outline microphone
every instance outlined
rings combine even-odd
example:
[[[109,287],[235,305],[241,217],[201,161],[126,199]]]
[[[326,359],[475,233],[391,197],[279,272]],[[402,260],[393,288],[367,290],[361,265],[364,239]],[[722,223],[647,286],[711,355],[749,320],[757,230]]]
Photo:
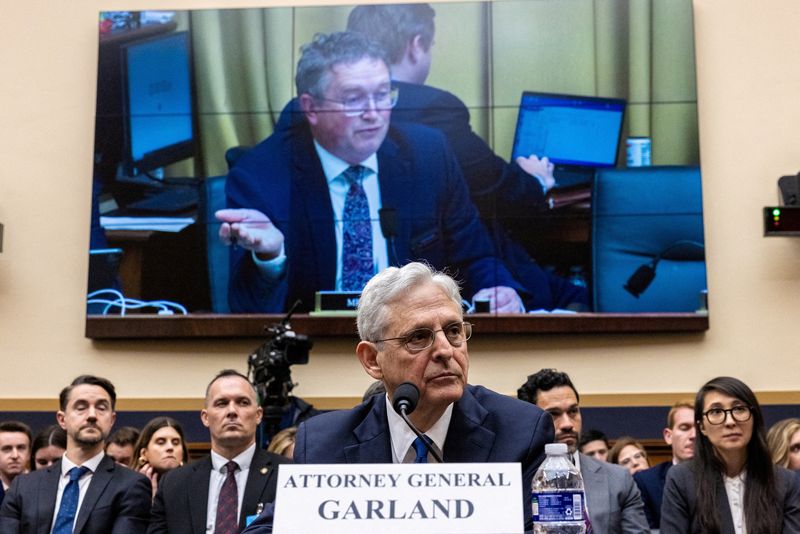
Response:
[[[411,413],[416,409],[419,401],[419,390],[412,382],[404,382],[396,388],[392,400],[392,405],[394,409],[403,419],[416,436],[420,438],[426,445],[429,452],[438,463],[443,463],[443,460],[436,450],[431,446],[430,438],[422,434],[411,421],[408,416]]]
[[[379,215],[381,231],[383,236],[387,241],[389,246],[389,265],[397,265],[398,261],[395,242],[398,232],[398,228],[397,209],[388,207],[379,209]]]
[[[705,259],[704,244],[695,241],[685,240],[679,240],[671,244],[657,254],[651,262],[643,264],[634,272],[622,287],[633,296],[637,298],[649,287],[655,277],[658,264],[663,258],[690,261],[701,261]]]

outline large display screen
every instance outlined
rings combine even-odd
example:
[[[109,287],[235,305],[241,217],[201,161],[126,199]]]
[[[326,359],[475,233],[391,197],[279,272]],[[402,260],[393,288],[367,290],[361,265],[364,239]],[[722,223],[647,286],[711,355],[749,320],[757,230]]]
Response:
[[[159,303],[126,309],[126,313],[283,313],[300,301],[295,313],[319,313],[327,295],[347,312],[359,292],[347,267],[347,190],[341,170],[355,164],[365,166],[363,183],[368,204],[371,272],[409,261],[426,261],[459,279],[468,312],[501,312],[506,287],[519,299],[514,313],[643,313],[702,312],[705,281],[701,210],[682,222],[690,227],[691,255],[650,235],[667,226],[687,194],[699,195],[699,184],[670,194],[662,211],[646,192],[658,195],[669,174],[700,176],[691,0],[655,2],[572,0],[501,0],[485,2],[435,2],[421,5],[267,7],[176,12],[161,28],[136,24],[99,39],[101,52],[115,39],[127,54],[129,83],[166,69],[185,93],[189,71],[174,62],[181,52],[191,53],[196,105],[191,109],[164,96],[162,76],[145,85],[152,93],[127,95],[129,103],[145,104],[143,115],[123,118],[141,138],[162,146],[197,131],[196,157],[182,165],[152,171],[165,179],[152,192],[131,192],[131,184],[113,178],[125,173],[124,156],[116,166],[97,154],[93,206],[93,248],[121,247],[123,255],[106,313],[121,314],[118,298]],[[320,35],[349,30],[364,33],[386,54],[389,71],[348,58],[298,95],[296,76],[304,47]],[[638,270],[625,261],[618,273],[596,272],[595,251],[610,239],[618,250],[639,255],[637,262],[654,270],[650,285],[671,284],[670,274],[688,261],[701,263],[700,280],[671,288],[686,297],[678,304],[648,298],[647,287],[616,302],[597,295],[607,285],[623,288]],[[644,198],[619,197],[626,210],[595,213],[593,199],[599,185],[616,181],[613,170],[646,185],[632,189]],[[551,164],[589,166],[589,178],[576,186],[550,189],[546,156]],[[97,87],[124,83],[124,52],[118,65],[101,53]],[[624,217],[631,235],[608,238],[595,231],[597,216]],[[190,37],[192,45],[173,48],[160,57],[147,44],[153,35]],[[194,187],[194,200],[141,208],[141,196],[173,195]],[[650,162],[653,167],[627,168],[628,150],[638,151],[637,164]],[[642,206],[651,222],[641,225],[630,205]],[[105,122],[98,115],[96,140],[108,139]],[[254,230],[258,245],[245,233],[231,235],[232,225]],[[133,159],[147,155],[148,145],[133,144]],[[374,140],[373,160],[357,149]],[[698,210],[700,200],[685,200],[687,210]],[[640,253],[650,241],[662,248]],[[236,209],[235,220],[217,210]]]

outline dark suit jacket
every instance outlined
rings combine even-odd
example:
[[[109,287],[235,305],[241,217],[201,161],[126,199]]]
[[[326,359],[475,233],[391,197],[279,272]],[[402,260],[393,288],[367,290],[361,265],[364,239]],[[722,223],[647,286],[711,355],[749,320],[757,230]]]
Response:
[[[232,246],[229,299],[232,310],[240,312],[280,312],[299,298],[303,301],[299,311],[309,310],[313,305],[315,291],[335,289],[336,247],[333,210],[327,185],[308,125],[303,121],[274,134],[239,158],[227,179],[226,190],[229,208],[254,208],[266,214],[284,234],[287,259],[287,273],[277,283],[265,281],[256,270],[249,252]],[[417,125],[392,127],[377,153],[382,207],[396,209],[398,219],[397,234],[389,254],[395,265],[414,260],[425,260],[439,270],[449,266],[458,279],[465,281],[464,293],[467,298],[482,288],[504,285],[523,291],[506,268],[495,259],[489,237],[472,204],[458,164],[440,132]]]
[[[554,433],[551,417],[535,406],[491,391],[483,387],[469,385],[465,390],[461,399],[455,403],[443,453],[444,462],[520,462],[522,466],[522,479],[523,507],[527,529],[531,523],[530,494],[531,482],[536,470],[544,457],[544,445],[553,441]],[[300,425],[293,459],[298,463],[393,463],[391,441],[384,396],[378,395],[351,410],[326,413],[312,418]]]
[[[170,471],[161,482],[153,506],[151,523],[147,533],[192,534],[205,534],[206,530],[209,485],[212,465],[210,456],[186,466]],[[248,475],[239,523],[243,530],[247,516],[256,514],[259,503],[274,502],[277,480],[277,471],[279,464],[289,461],[285,458],[256,448]]]
[[[496,155],[488,144],[471,129],[470,114],[465,104],[453,94],[431,86],[401,82],[396,82],[399,87],[399,98],[391,117],[392,125],[421,124],[437,130],[444,135],[458,162],[469,190],[470,198],[476,206],[492,240],[495,256],[500,259],[511,274],[525,288],[522,294],[527,310],[575,307],[589,308],[589,298],[587,288],[574,285],[566,279],[541,268],[520,243],[509,235],[509,229],[528,233],[531,222],[531,215],[542,209],[546,209],[545,196],[538,180],[530,176],[515,163],[508,163]],[[275,131],[284,132],[303,124],[305,120],[296,98],[284,107]]]
[[[697,503],[694,468],[696,470],[695,460],[678,464],[669,471],[665,485],[661,513],[660,530],[662,534],[702,533],[696,514]],[[781,467],[775,466],[775,473],[777,500],[783,507],[783,533],[800,533],[800,481],[797,474]],[[722,475],[719,476],[716,486],[717,500],[722,534],[734,534],[733,522]]]
[[[658,529],[660,522],[660,513],[663,495],[663,491],[666,480],[667,474],[673,464],[672,460],[661,463],[651,468],[634,474],[634,479],[640,490],[643,503],[649,526],[653,529]]]
[[[74,534],[133,534],[146,532],[149,518],[152,494],[150,481],[142,475],[124,467],[116,465],[109,456],[105,456],[94,473],[79,511],[75,525]],[[0,531],[4,534],[49,534],[54,516],[61,466],[61,460],[49,467],[16,477],[9,489],[0,512]]]

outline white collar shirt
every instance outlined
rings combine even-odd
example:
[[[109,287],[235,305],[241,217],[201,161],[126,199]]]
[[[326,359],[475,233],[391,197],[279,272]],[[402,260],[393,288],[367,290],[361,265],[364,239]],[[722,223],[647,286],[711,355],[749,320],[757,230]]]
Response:
[[[413,432],[399,414],[395,413],[387,394],[385,398],[389,429],[392,443],[393,463],[412,463],[416,455],[412,445],[417,436]],[[442,456],[447,433],[452,416],[453,404],[450,404],[443,414],[425,434],[432,440],[433,444],[440,456]],[[431,456],[429,452],[429,461]]]
[[[330,153],[314,140],[314,145],[320,161],[327,183],[334,215],[334,222],[336,241],[337,260],[336,279],[336,290],[341,290],[342,278],[343,222],[344,207],[349,187],[342,174],[351,165]],[[378,160],[376,154],[373,154],[359,164],[365,168],[362,185],[368,200],[371,224],[374,268],[376,273],[381,271],[389,266],[386,240],[382,233],[380,225],[379,210],[382,206],[380,193]]]
[[[69,481],[69,473],[72,468],[82,466],[88,468],[89,472],[85,473],[78,481],[79,489],[79,497],[75,517],[73,521],[73,528],[78,516],[91,480],[105,454],[103,450],[96,455],[80,465],[73,463],[64,453],[61,463],[61,474],[59,481],[57,494],[51,527],[51,533],[55,524],[58,514],[64,490]]]
[[[206,532],[210,533],[214,532],[219,495],[226,477],[227,471],[225,466],[230,461],[212,450],[211,455],[212,469],[210,475],[206,527]],[[240,518],[246,484],[249,472],[255,452],[255,441],[251,446],[231,460],[238,464],[239,468],[235,475],[237,487],[238,501],[236,518]]]
[[[744,512],[744,500],[746,472],[742,471],[739,475],[732,477],[728,477],[727,475],[723,475],[724,484],[733,522],[735,534],[746,534],[746,522]]]

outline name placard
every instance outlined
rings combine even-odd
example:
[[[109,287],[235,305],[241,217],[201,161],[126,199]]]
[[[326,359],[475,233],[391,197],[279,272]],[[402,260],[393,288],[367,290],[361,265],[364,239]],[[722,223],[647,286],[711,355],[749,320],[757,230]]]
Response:
[[[274,524],[275,532],[282,534],[321,532],[328,534],[406,534],[410,532],[422,534],[523,534],[523,516],[521,490],[521,468],[519,463],[450,463],[446,464],[342,464],[308,465],[282,464],[279,471]]]

